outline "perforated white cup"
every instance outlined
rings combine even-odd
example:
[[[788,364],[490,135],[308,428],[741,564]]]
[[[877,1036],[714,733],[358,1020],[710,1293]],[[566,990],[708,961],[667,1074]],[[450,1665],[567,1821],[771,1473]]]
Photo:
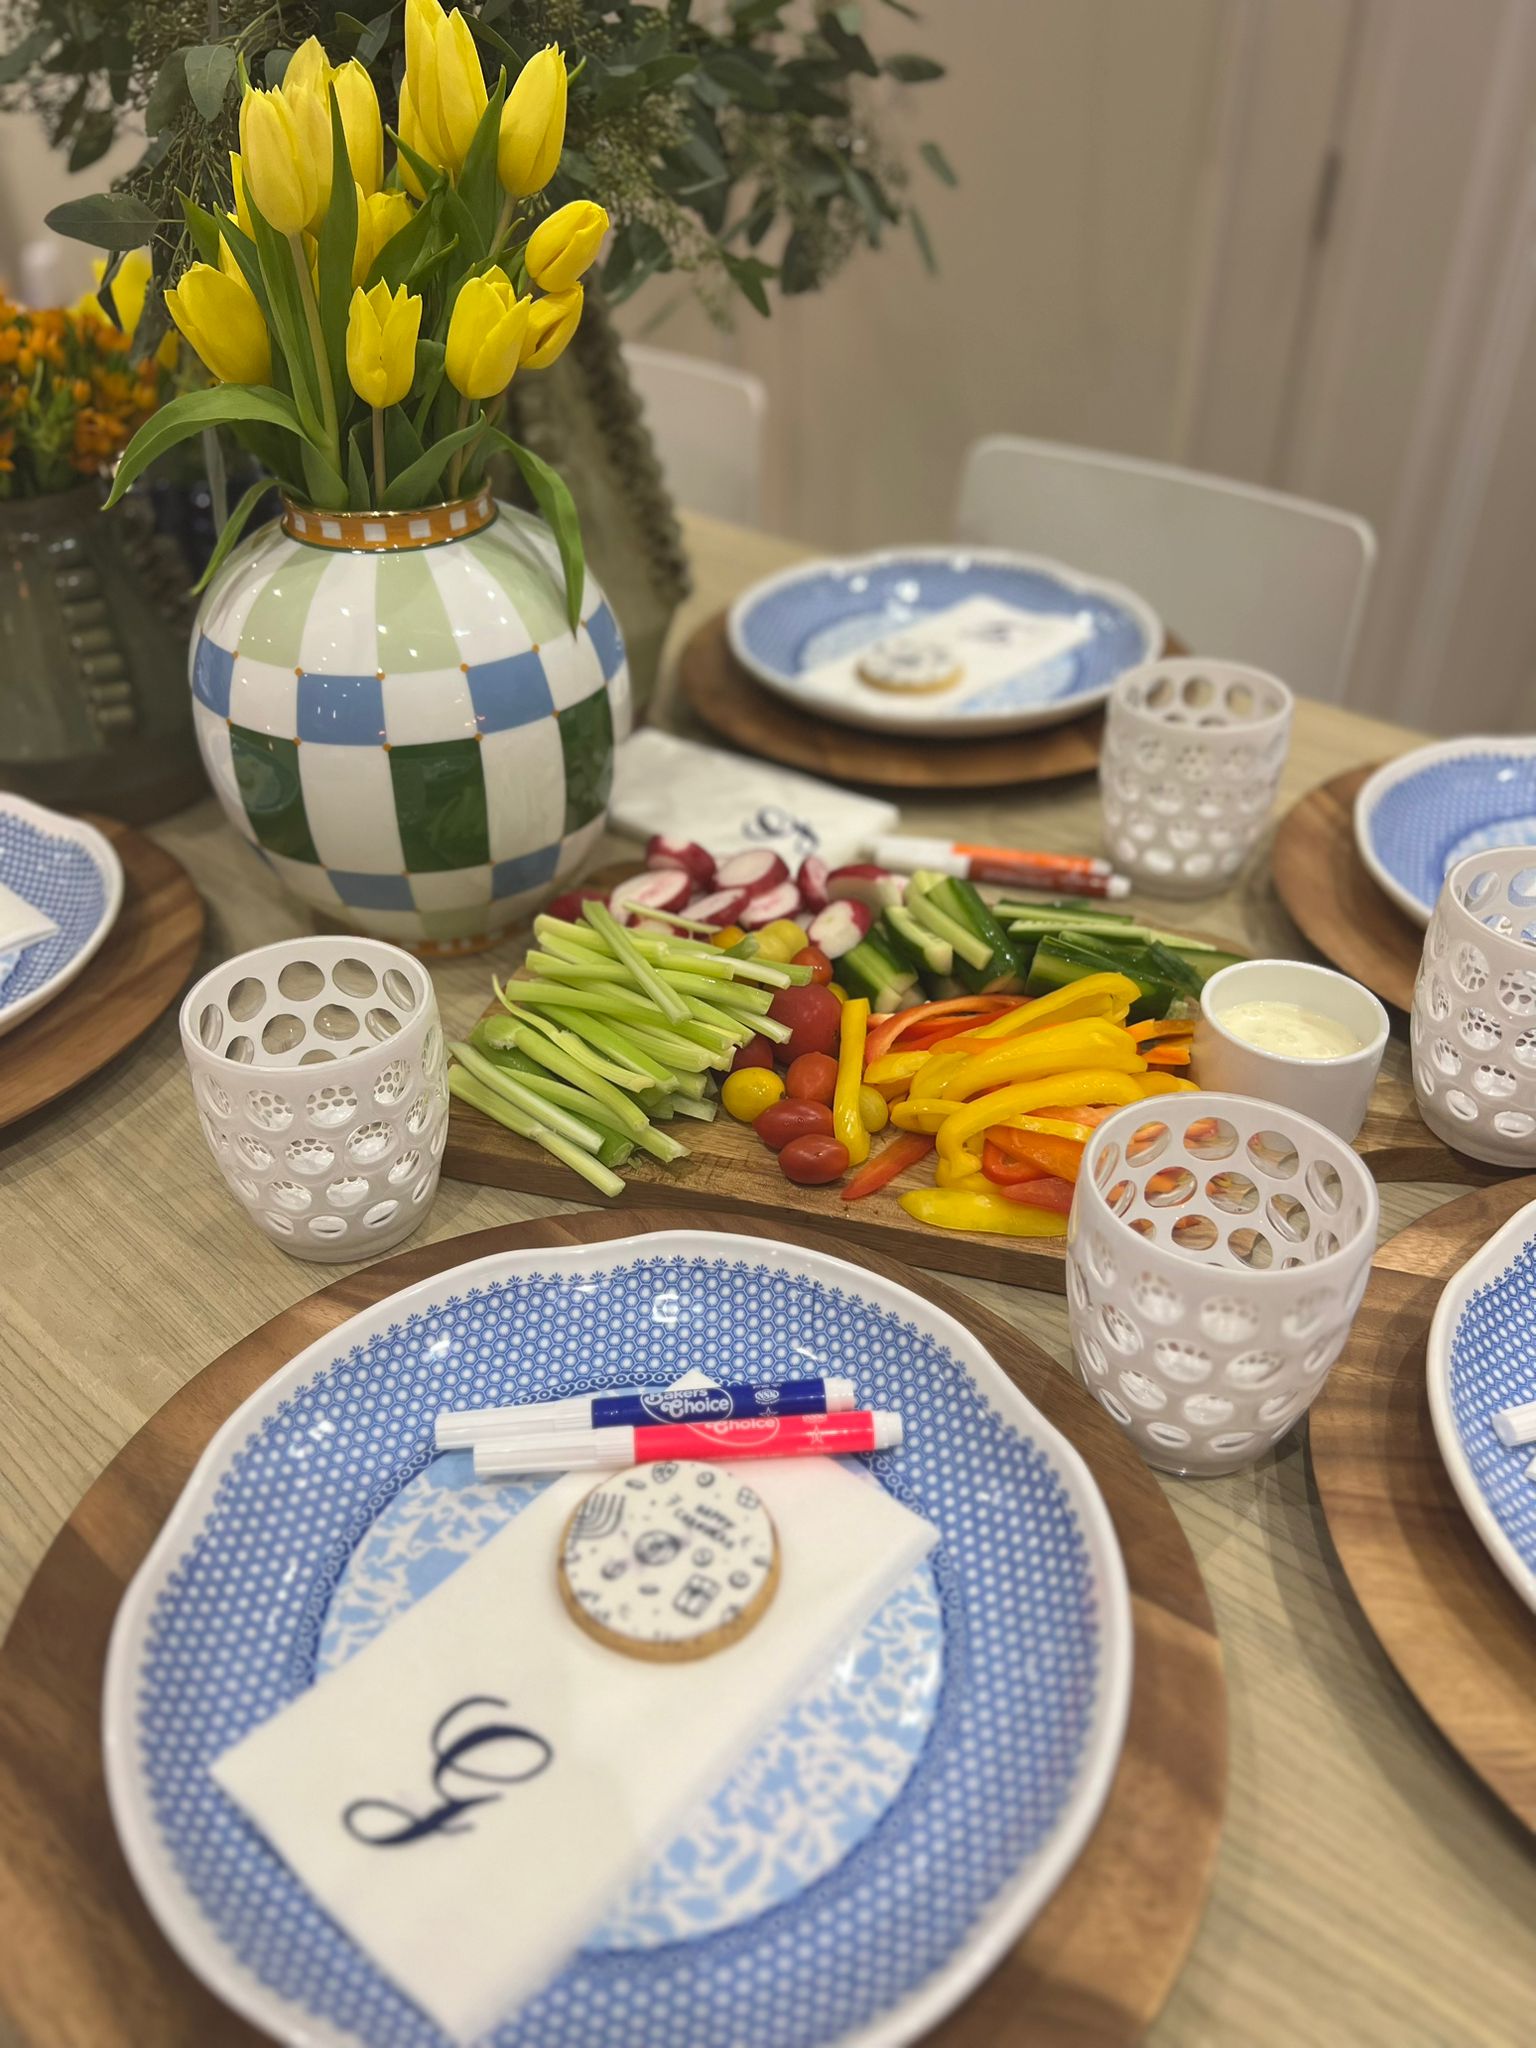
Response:
[[[1073,1349],[1084,1382],[1153,1466],[1188,1476],[1215,1476],[1249,1464],[1285,1436],[1313,1401],[1345,1340],[1366,1285],[1376,1241],[1378,1198],[1370,1173],[1348,1143],[1294,1111],[1237,1096],[1200,1092],[1159,1097],[1128,1106],[1099,1126],[1088,1143],[1069,1221],[1067,1280]]]
[[[424,1220],[436,1190],[447,1129],[446,1059],[433,985],[423,964],[393,945],[356,936],[316,937],[253,949],[203,976],[186,997],[180,1013],[181,1037],[204,1135],[229,1188],[257,1226],[285,1251],[307,1259],[333,1263],[368,1258],[399,1243]]]

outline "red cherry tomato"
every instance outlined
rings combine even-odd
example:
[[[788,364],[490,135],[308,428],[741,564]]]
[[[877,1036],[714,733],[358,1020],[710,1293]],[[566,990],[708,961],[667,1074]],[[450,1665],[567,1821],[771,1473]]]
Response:
[[[826,985],[833,979],[833,962],[819,946],[810,944],[793,956],[791,964],[810,968],[814,984]]]
[[[767,1106],[754,1120],[752,1128],[768,1147],[777,1152],[793,1141],[808,1136],[830,1136],[833,1129],[831,1109],[824,1104],[802,1100],[785,1099]]]
[[[808,1052],[800,1055],[791,1062],[786,1075],[786,1094],[790,1099],[831,1105],[833,1098],[837,1076],[837,1061],[828,1054],[819,1052]]]
[[[756,1067],[771,1068],[775,1065],[776,1046],[762,1034],[756,1034],[739,1048],[733,1058],[730,1071],[734,1072],[746,1068]]]
[[[831,1054],[835,1050],[840,1030],[841,1007],[826,986],[813,982],[780,990],[773,999],[769,1013],[774,1020],[789,1026],[792,1036],[781,1049],[781,1057],[792,1062],[805,1053]]]
[[[812,1186],[823,1185],[840,1179],[848,1169],[850,1158],[847,1148],[833,1136],[811,1135],[796,1138],[779,1152],[780,1167],[786,1178],[795,1184]]]

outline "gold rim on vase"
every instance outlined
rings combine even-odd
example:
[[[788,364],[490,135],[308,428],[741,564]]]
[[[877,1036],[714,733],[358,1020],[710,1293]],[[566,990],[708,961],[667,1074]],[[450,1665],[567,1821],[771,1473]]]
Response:
[[[284,532],[307,545],[340,551],[385,552],[425,547],[467,537],[487,527],[496,517],[495,499],[488,485],[467,497],[415,510],[321,511],[300,506],[284,496],[281,522]]]

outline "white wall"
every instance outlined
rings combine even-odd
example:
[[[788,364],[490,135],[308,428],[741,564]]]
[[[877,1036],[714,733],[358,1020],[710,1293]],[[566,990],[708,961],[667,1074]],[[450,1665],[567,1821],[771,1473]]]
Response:
[[[142,147],[142,138],[120,136],[111,151],[88,170],[73,176],[67,170],[64,156],[49,149],[43,123],[27,113],[0,114],[0,280],[12,293],[30,304],[68,304],[90,285],[93,252],[87,245],[54,236],[42,225],[47,212],[67,198],[104,190],[112,177],[132,166]]]

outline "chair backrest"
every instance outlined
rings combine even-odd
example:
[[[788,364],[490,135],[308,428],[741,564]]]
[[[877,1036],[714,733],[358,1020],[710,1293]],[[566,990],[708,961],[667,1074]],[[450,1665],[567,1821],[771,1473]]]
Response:
[[[637,390],[673,497],[683,507],[740,524],[761,525],[763,450],[767,400],[765,384],[748,373],[679,354],[626,343],[624,355]]]
[[[1066,564],[1121,581],[1142,594],[1160,613],[1166,626],[1197,654],[1243,661],[1273,673],[1303,694],[1336,703],[1344,694],[1376,552],[1373,530],[1360,517],[1252,485],[1158,463],[1013,436],[994,436],[974,443],[967,457],[955,520],[959,539],[1057,557]]]

